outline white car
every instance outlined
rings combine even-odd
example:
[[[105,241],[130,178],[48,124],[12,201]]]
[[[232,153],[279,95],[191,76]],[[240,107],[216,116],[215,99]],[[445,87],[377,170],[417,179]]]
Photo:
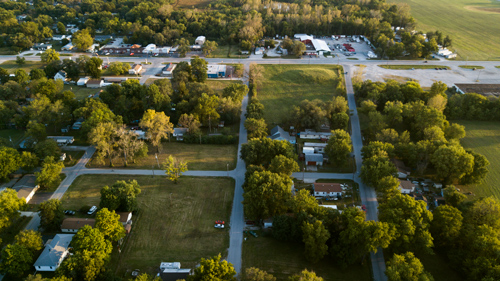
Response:
[[[216,228],[223,229],[224,228],[224,224],[215,224],[214,228],[215,227]]]

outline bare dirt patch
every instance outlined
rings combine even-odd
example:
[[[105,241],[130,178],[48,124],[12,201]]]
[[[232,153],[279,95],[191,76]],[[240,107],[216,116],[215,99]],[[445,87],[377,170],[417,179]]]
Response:
[[[489,7],[471,6],[465,6],[464,8],[468,10],[482,12],[495,13],[499,13],[500,15],[500,7]]]

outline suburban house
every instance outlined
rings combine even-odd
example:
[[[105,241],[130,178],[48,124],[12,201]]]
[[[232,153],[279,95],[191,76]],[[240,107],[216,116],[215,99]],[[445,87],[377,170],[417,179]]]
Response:
[[[401,192],[401,193],[405,194],[409,194],[413,192],[414,192],[415,188],[415,184],[412,183],[412,182],[405,180],[399,180],[399,187],[398,187]]]
[[[313,139],[322,140],[326,141],[327,140],[331,137],[331,133],[329,132],[317,132],[313,130],[309,130],[307,128],[304,132],[300,132],[299,135],[301,139]]]
[[[53,272],[57,269],[69,252],[68,250],[69,246],[74,234],[56,234],[52,240],[47,244],[43,251],[34,264],[36,271],[49,271]]]
[[[225,77],[226,75],[226,65],[217,65],[209,64],[207,67],[207,77],[210,78],[214,78]]]
[[[66,35],[53,35],[52,40],[55,41],[60,41],[66,38]]]
[[[404,162],[398,159],[391,159],[391,161],[395,166],[397,169],[397,177],[400,179],[406,179],[410,174],[409,169],[405,166]]]
[[[78,118],[72,126],[73,131],[74,130],[79,130],[82,126],[82,122],[85,120],[82,118]]]
[[[314,196],[317,197],[337,197],[342,195],[342,189],[340,183],[315,183],[313,184]]]
[[[61,47],[61,51],[69,51],[73,49],[74,47],[74,46],[71,42],[65,45],[66,46]]]
[[[295,144],[296,142],[295,138],[290,136],[290,134],[282,129],[280,126],[277,126],[272,129],[271,128],[271,133],[269,137],[270,138],[273,140],[285,140],[291,143],[291,144]]]
[[[24,198],[27,204],[30,200],[31,200],[35,193],[39,188],[39,185],[36,184],[36,176],[32,174],[30,175],[26,175],[21,178],[12,188],[18,192],[18,198]]]
[[[195,45],[199,45],[201,46],[205,43],[206,39],[206,37],[204,36],[198,36],[195,40]]]
[[[163,280],[161,281],[175,281],[181,279],[187,279],[188,276],[193,274],[191,269],[182,269],[181,266],[180,262],[162,262],[160,265],[159,272],[158,276]]]
[[[67,79],[67,73],[63,70],[61,70],[57,72],[54,77],[54,80],[62,80],[64,83]]]
[[[86,86],[86,87],[91,88],[98,88],[102,87],[104,83],[103,80],[91,79],[87,81]]]
[[[173,136],[175,137],[177,141],[183,141],[184,134],[185,135],[186,135],[188,131],[188,128],[174,128]]]
[[[94,39],[97,42],[102,42],[109,39],[113,39],[113,36],[109,35],[96,35]]]
[[[162,75],[169,77],[173,75],[173,70],[175,69],[176,65],[177,64],[170,63],[166,65],[162,70]]]
[[[273,224],[273,218],[269,218],[264,220],[263,221],[263,228],[265,229],[272,228]]]
[[[130,70],[129,68],[129,74],[131,74],[136,75],[141,73],[139,72],[141,72],[143,68],[141,64],[134,64]]]
[[[323,166],[324,158],[322,154],[316,154],[312,153],[314,154],[305,154],[305,162],[307,166]]]
[[[50,49],[52,48],[52,44],[39,43],[35,43],[32,48],[34,49],[32,50],[46,51],[44,50]]]
[[[305,142],[304,144],[304,148],[312,148],[314,149],[314,153],[324,153],[325,148],[327,145],[327,143],[319,143]]]
[[[263,54],[265,50],[266,49],[262,47],[259,47],[255,48],[255,52],[254,50],[255,55],[263,55]]]
[[[60,146],[64,146],[70,144],[72,144],[74,141],[74,137],[72,136],[47,136],[47,139],[51,139],[55,140],[59,147]]]
[[[74,233],[78,232],[79,229],[87,225],[91,226],[93,228],[95,224],[95,219],[91,218],[67,218],[65,219],[64,219],[61,225],[61,231],[63,232],[70,233]]]
[[[137,139],[142,140],[150,139],[146,136],[146,132],[141,130],[131,130],[132,132],[136,134],[137,138]]]
[[[132,216],[132,212],[116,212],[116,214],[118,214],[120,216],[119,221],[124,225],[131,223]]]
[[[77,85],[80,86],[85,86],[87,82],[88,82],[90,78],[88,77],[82,77],[84,78],[80,78],[77,82]]]

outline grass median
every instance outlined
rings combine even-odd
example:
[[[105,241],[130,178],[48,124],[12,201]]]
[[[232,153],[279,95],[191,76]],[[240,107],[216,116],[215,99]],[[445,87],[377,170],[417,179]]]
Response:
[[[451,68],[447,66],[433,65],[426,65],[428,64],[422,65],[400,65],[388,64],[386,65],[377,65],[380,67],[385,69],[402,70],[424,69],[436,69],[436,68],[440,69],[444,68],[448,70]]]

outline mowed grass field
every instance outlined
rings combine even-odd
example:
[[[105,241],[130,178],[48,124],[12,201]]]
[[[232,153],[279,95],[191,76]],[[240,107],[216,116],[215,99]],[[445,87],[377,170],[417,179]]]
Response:
[[[293,106],[299,105],[301,101],[306,99],[310,100],[319,99],[325,101],[331,100],[334,96],[336,87],[339,82],[343,71],[341,67],[334,65],[263,65],[264,69],[263,81],[258,89],[257,97],[265,107],[264,112],[264,118],[270,127],[281,123],[288,117]]]
[[[472,121],[459,121],[458,123],[466,127],[466,137],[460,141],[464,147],[472,149],[476,152],[485,156],[490,163],[489,172],[482,184],[460,187],[465,191],[470,191],[475,194],[475,198],[482,196],[493,196],[500,200],[500,189],[498,184],[500,181],[500,122]]]
[[[0,64],[0,68],[1,67],[5,69],[10,73],[14,73],[15,71],[19,69],[23,69],[28,75],[32,68],[33,69],[41,69],[45,64],[40,61],[28,61],[27,59],[23,65],[18,65],[15,60],[10,60],[4,62]]]
[[[315,272],[326,281],[339,281],[343,280],[348,281],[362,281],[371,280],[370,269],[369,270],[370,263],[367,258],[364,265],[355,265],[343,268],[335,263],[335,261],[328,257],[317,263],[313,264],[307,261],[304,256],[304,245],[295,243],[279,241],[271,237],[264,236],[259,232],[259,237],[257,238],[250,236],[243,242],[242,265],[242,270],[251,267],[256,267],[272,274],[279,280],[286,280],[290,276],[301,272],[302,270],[307,269]]]
[[[229,244],[228,228],[223,230],[214,228],[214,220],[224,220],[228,225],[234,191],[234,180],[222,178],[206,178],[184,177],[180,179],[178,184],[174,184],[164,177],[103,175],[85,175],[77,178],[73,183],[63,198],[63,207],[77,209],[79,205],[91,203],[98,206],[101,187],[112,184],[119,180],[125,180],[136,179],[141,187],[142,193],[138,196],[139,212],[135,213],[133,219],[132,231],[126,240],[121,252],[114,250],[110,268],[115,269],[120,277],[130,277],[130,270],[139,269],[143,273],[156,274],[160,262],[172,261],[181,262],[183,268],[194,267],[202,257],[210,257],[221,253],[224,257]]]
[[[452,49],[456,50],[460,60],[500,60],[500,22],[500,1],[492,0],[443,0],[439,1],[427,0],[391,0],[388,2],[397,3],[408,3],[411,7],[411,13],[417,21],[417,25],[416,30],[425,32],[439,30],[445,35],[449,35],[452,39]]]

